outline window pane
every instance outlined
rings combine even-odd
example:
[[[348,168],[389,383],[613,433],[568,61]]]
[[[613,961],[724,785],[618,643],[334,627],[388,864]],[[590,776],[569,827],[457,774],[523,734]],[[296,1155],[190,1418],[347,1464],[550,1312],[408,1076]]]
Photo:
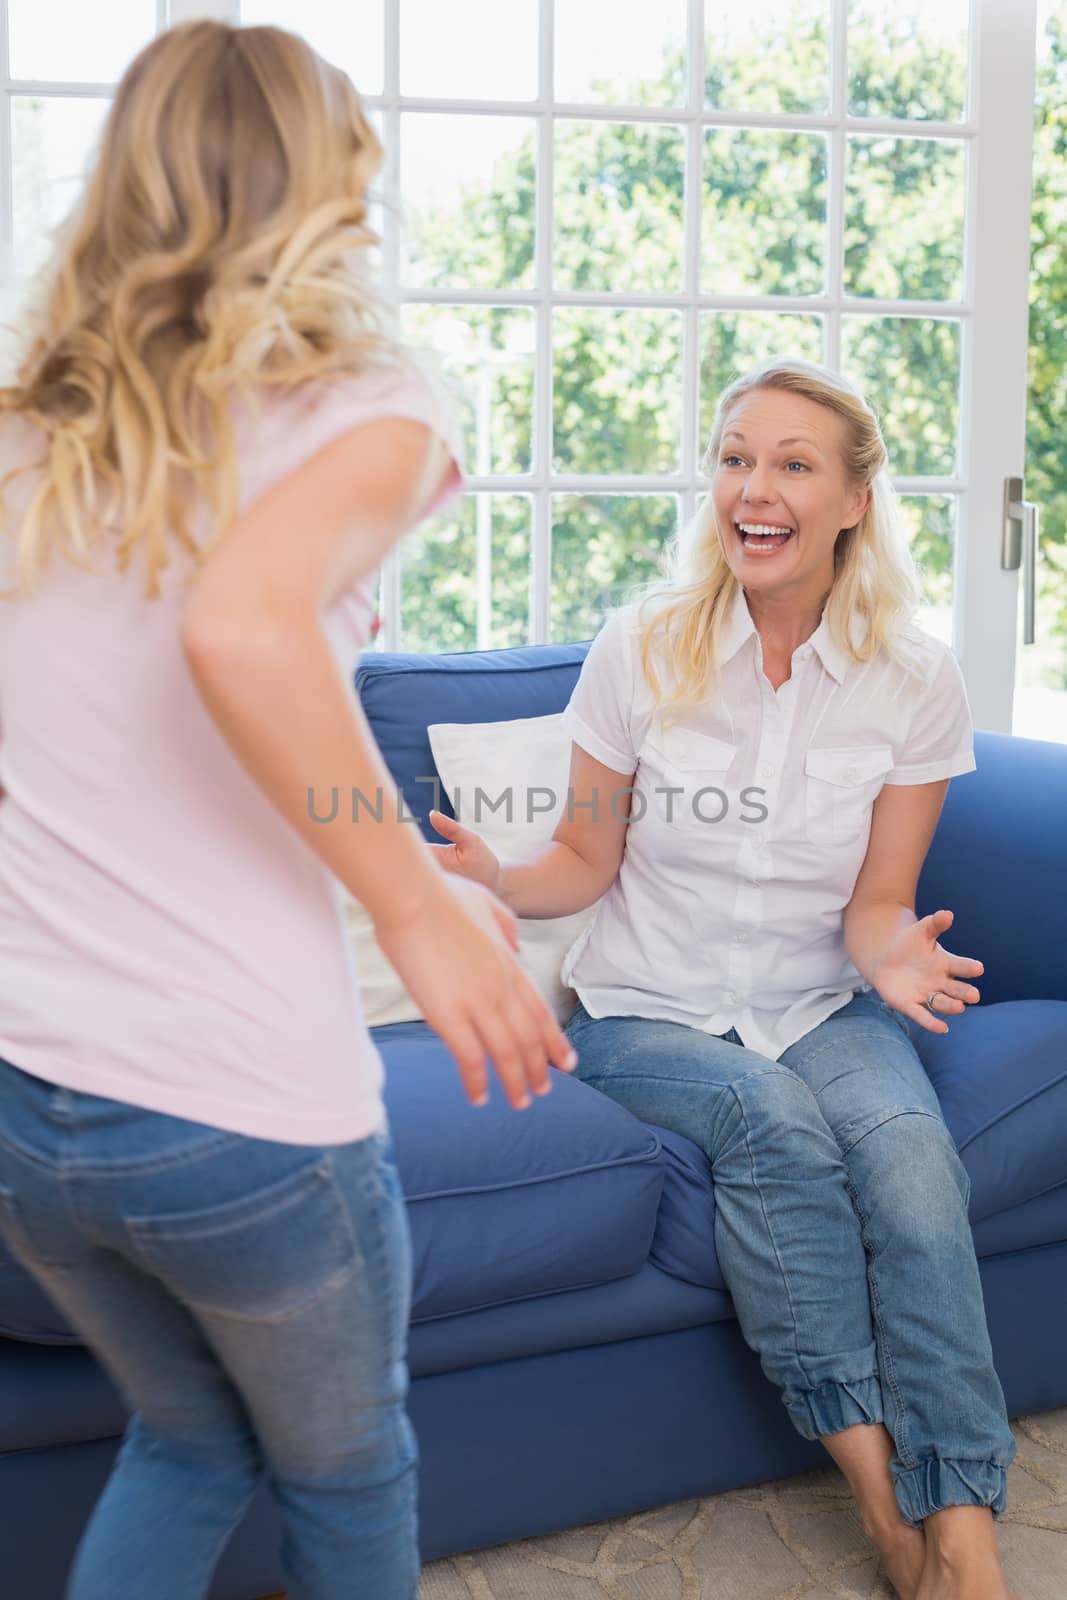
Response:
[[[11,77],[41,81],[72,81],[82,83],[110,83],[118,80],[133,57],[156,33],[156,0],[108,0],[106,13],[82,0],[8,0]]]
[[[719,396],[728,385],[760,363],[776,357],[796,356],[819,363],[823,355],[823,319],[819,316],[775,312],[703,313],[700,320],[700,377],[698,458],[709,439]]]
[[[240,0],[240,19],[243,23],[275,25],[300,33],[318,53],[344,70],[362,95],[380,95],[384,88],[384,17],[382,0],[360,0],[359,5],[338,5],[335,0]]]
[[[527,118],[407,113],[401,121],[400,184],[406,216],[406,278],[411,284],[473,288],[532,287],[534,266],[536,161],[534,123]]]
[[[873,318],[847,315],[843,318],[842,365],[845,372],[856,382],[880,418],[889,455],[890,471],[895,475],[952,476],[956,471],[960,375],[959,322],[946,319],[910,318]]]
[[[463,415],[467,472],[477,475],[530,472],[531,468],[535,317],[532,309],[408,304],[402,311],[403,331],[408,340],[436,351],[451,392],[459,403]]]
[[[674,495],[558,495],[553,497],[553,519],[550,635],[556,643],[593,637],[601,625],[606,609],[624,602],[629,588],[659,576],[661,552],[677,526],[679,501]]]
[[[959,121],[965,116],[967,76],[969,0],[860,0],[850,0],[848,23],[848,76],[849,110],[852,115],[904,119]]]
[[[829,0],[746,0],[744,5],[733,7],[715,3],[705,7],[705,99],[710,107],[778,113],[817,113],[829,109]]]
[[[401,649],[415,651],[454,651],[505,647],[528,642],[531,504],[529,495],[468,494],[406,536],[400,546],[401,620]],[[481,635],[479,629],[479,588],[482,594]]]
[[[105,98],[16,97],[12,98],[12,139],[14,250],[20,275],[41,264],[52,252],[48,232],[64,220],[79,198],[96,155],[96,145],[111,103]]]
[[[685,98],[686,0],[659,0],[655,7],[642,0],[568,0],[555,6],[554,34],[556,99],[569,102],[590,101],[597,103],[667,105],[680,104]]]
[[[662,125],[561,120],[555,127],[555,285],[562,288],[643,292],[680,291],[683,286],[683,187],[685,154],[683,130]]]
[[[528,100],[536,98],[538,87],[538,0],[447,0],[400,0],[400,82],[403,95],[424,97],[505,100]]]
[[[919,624],[947,644],[952,644],[952,572],[957,523],[957,499],[953,496],[902,495],[900,499],[901,512],[913,555],[920,569],[923,600],[917,620]]]
[[[492,520],[491,543],[492,557],[491,618],[486,648],[503,648],[530,643],[531,591],[531,554],[533,499],[529,495],[498,495],[477,497],[489,500]]]
[[[450,651],[476,649],[477,574],[476,551],[476,521],[473,495],[466,495],[458,502],[454,502],[442,513],[419,524],[399,544],[401,598],[400,605],[400,648],[414,651]]]
[[[848,164],[844,277],[846,293],[892,299],[953,299],[962,295],[965,151],[959,141],[881,138],[852,138],[848,140]]]
[[[702,215],[702,289],[704,293],[815,294],[824,288],[827,144],[823,135],[761,131],[711,130],[706,134]]]
[[[679,470],[681,401],[681,314],[665,311],[560,308],[554,315],[553,463],[556,471],[572,473],[659,473]]]

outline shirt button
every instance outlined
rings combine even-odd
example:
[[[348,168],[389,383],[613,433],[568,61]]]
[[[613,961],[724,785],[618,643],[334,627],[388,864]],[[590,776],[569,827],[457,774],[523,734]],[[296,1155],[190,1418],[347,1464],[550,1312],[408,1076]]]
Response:
[[[738,993],[732,989],[727,992],[727,998],[729,1002],[733,1003],[738,1000]]]
[[[858,768],[854,767],[850,767],[846,769],[845,774],[846,779],[850,782],[855,782],[859,776]]]
[[[733,943],[740,945],[747,944],[749,936],[747,932],[743,930],[738,930],[733,935]]]
[[[775,769],[774,765],[766,762],[761,769],[761,775],[767,777],[773,776]]]

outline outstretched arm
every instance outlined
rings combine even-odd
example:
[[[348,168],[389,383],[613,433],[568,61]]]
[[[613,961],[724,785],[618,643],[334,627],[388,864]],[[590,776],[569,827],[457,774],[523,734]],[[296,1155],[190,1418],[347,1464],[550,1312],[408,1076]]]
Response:
[[[885,785],[875,801],[868,850],[844,918],[845,946],[854,965],[885,1001],[929,1031],[945,1034],[949,1027],[925,1006],[926,998],[937,992],[936,1010],[959,1015],[967,1004],[975,1004],[981,996],[972,981],[985,971],[981,961],[949,953],[937,941],[951,925],[954,913],[943,908],[919,920],[913,910],[918,879],[938,821],[948,786],[947,778],[923,784]]]

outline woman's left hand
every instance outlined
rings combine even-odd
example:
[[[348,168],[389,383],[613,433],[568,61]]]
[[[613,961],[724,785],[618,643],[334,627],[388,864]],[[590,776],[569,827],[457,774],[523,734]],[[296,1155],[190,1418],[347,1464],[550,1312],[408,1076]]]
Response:
[[[901,930],[891,941],[878,964],[874,979],[874,987],[882,999],[929,1031],[946,1033],[949,1026],[934,1013],[960,1014],[967,1005],[979,1002],[979,990],[964,979],[979,977],[985,971],[982,962],[952,954],[940,946],[937,939],[952,925],[953,913],[947,910],[938,910]],[[925,1003],[931,998],[931,1008]]]

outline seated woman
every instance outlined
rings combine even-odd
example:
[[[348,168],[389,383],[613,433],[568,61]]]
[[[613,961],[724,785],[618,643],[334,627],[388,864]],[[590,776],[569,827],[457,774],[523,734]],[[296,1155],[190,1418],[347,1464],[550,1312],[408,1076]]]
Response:
[[[919,588],[898,520],[878,422],[864,399],[840,375],[806,362],[781,360],[734,383],[721,398],[707,457],[713,492],[675,547],[671,575],[610,616],[592,645],[563,719],[573,739],[569,801],[550,844],[532,860],[503,867],[475,834],[435,811],[440,865],[492,887],[519,917],[557,917],[601,901],[562,965],[580,1000],[565,1030],[580,1054],[577,1075],[650,1123],[683,1133],[706,1150],[715,1182],[717,1255],[745,1337],[803,1437],[822,1441],[855,1492],[864,1526],[902,1600],[1009,1600],[992,1525],[1006,1507],[1006,1469],[1017,1453],[992,1355],[967,1208],[970,1183],[909,1033],[909,1022],[936,1033],[977,999],[981,962],[949,953],[939,941],[953,922],[949,909],[916,919],[915,889],[951,777],[974,770],[971,718],[954,654],[914,624]]]

